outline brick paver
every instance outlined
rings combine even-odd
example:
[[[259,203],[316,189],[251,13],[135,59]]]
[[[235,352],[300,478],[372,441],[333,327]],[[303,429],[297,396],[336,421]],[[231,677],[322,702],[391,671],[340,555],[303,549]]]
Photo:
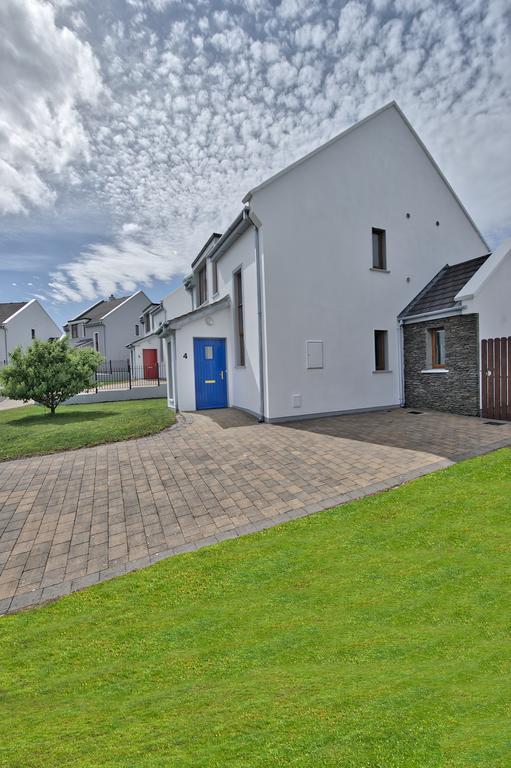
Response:
[[[12,612],[54,598],[177,553],[254,531],[383,489],[442,467],[462,456],[484,452],[511,441],[511,424],[488,426],[478,419],[430,413],[414,416],[402,410],[320,419],[284,425],[257,424],[241,412],[226,410],[181,416],[177,426],[148,438],[0,464],[0,613]]]

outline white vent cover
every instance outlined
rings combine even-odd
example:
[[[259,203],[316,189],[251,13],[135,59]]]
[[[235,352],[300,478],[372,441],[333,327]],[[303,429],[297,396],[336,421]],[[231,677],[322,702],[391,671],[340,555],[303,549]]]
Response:
[[[308,369],[320,369],[324,367],[323,342],[321,341],[314,341],[306,341],[306,363]]]

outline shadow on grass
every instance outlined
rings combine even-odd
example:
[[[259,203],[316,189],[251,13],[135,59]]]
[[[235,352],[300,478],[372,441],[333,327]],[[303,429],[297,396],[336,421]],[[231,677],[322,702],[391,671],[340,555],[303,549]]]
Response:
[[[8,425],[18,427],[27,427],[33,425],[40,426],[43,422],[45,426],[50,425],[58,425],[73,424],[83,422],[118,416],[119,412],[111,411],[106,412],[100,411],[89,411],[81,413],[75,411],[71,413],[62,412],[57,410],[54,416],[51,416],[49,409],[47,413],[41,413],[34,415],[29,415],[9,420]]]

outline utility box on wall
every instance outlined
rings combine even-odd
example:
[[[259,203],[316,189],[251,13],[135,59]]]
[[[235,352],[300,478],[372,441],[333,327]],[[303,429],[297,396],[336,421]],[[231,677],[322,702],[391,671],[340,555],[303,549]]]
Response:
[[[324,367],[323,341],[306,341],[306,364],[308,369],[320,369]]]

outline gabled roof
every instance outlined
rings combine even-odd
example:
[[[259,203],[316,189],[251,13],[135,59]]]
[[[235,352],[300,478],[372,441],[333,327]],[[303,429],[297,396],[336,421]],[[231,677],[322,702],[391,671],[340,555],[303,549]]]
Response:
[[[460,291],[486,261],[490,254],[450,266],[446,264],[427,285],[408,305],[399,315],[400,319],[408,318],[444,310],[448,311],[461,306],[461,302],[456,301],[456,296]]]
[[[162,308],[162,302],[152,302],[146,306],[142,311],[142,315],[148,313],[152,313]]]
[[[104,316],[131,297],[129,296],[123,296],[125,297],[114,298],[110,298],[106,300],[101,300],[68,322],[74,322],[82,320],[86,320],[92,322],[101,320]]]
[[[396,111],[415,139],[418,145],[425,154],[452,195],[466,217],[470,224],[486,247],[489,246],[468,212],[425,145],[395,100],[393,100],[324,143],[251,189],[243,198],[243,203],[248,203],[254,194],[258,192],[295,168],[338,141],[368,122],[376,118],[384,112],[391,109]]]
[[[212,244],[214,244],[217,240],[221,238],[221,233],[213,232],[201,249],[191,265],[192,270],[196,266],[204,254],[206,254],[211,248]]]
[[[218,300],[208,304],[204,304],[197,308],[191,311],[173,318],[163,323],[157,331],[155,331],[155,335],[159,337],[164,337],[168,335],[171,330],[175,330],[188,323],[201,317],[210,315],[222,309],[229,307],[231,302],[229,294]]]
[[[26,306],[30,302],[26,301],[27,302],[20,302],[0,303],[0,324],[5,322],[17,312]]]

